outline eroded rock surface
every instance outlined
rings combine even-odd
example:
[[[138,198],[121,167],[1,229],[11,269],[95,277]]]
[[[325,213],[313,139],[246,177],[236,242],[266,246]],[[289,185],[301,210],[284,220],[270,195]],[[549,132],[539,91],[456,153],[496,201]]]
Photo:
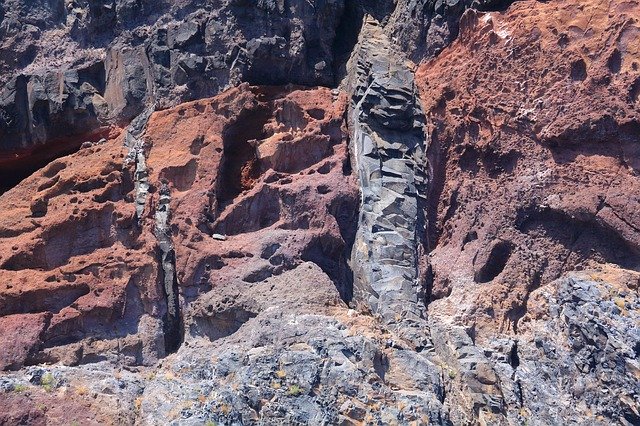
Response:
[[[73,364],[109,359],[131,364],[149,364],[179,346],[183,336],[180,312],[201,294],[232,282],[253,283],[281,273],[304,261],[314,261],[328,273],[347,300],[349,296],[348,242],[353,240],[357,191],[354,180],[349,176],[343,117],[346,97],[328,89],[303,90],[253,89],[245,85],[212,99],[192,103],[152,115],[142,134],[132,138],[137,123],[116,139],[83,148],[74,155],[55,161],[2,196],[4,213],[1,228],[0,273],[2,277],[2,326],[10,335],[19,325],[29,330],[2,354],[2,368],[14,368],[37,362],[59,362]],[[131,148],[124,145],[130,136],[135,142]]]
[[[640,264],[640,236],[638,225],[638,159],[639,103],[632,93],[639,72],[637,2],[584,2],[580,4],[517,2],[505,14],[468,12],[462,19],[460,38],[434,61],[423,63],[418,74],[430,137],[429,158],[435,169],[431,192],[429,210],[433,248],[430,255],[433,272],[430,312],[456,320],[473,321],[477,326],[517,331],[518,321],[526,312],[529,292],[569,271],[608,263],[635,270]]]
[[[245,424],[634,425],[640,423],[638,301],[640,260],[639,181],[640,5],[637,0],[469,1],[376,0],[164,2],[130,1],[9,1],[0,5],[1,33],[0,161],[0,336],[0,424]]]
[[[12,0],[3,3],[0,28],[0,68],[2,72],[0,98],[0,165],[4,171],[10,168],[26,176],[52,159],[76,149],[94,133],[104,134],[110,127],[124,126],[152,103],[164,108],[183,102],[213,96],[242,82],[257,84],[281,84],[332,85],[334,81],[334,44],[340,44],[335,34],[344,10],[344,0],[300,1],[288,2],[271,0],[258,2],[231,0],[220,2],[192,1],[36,1]]]

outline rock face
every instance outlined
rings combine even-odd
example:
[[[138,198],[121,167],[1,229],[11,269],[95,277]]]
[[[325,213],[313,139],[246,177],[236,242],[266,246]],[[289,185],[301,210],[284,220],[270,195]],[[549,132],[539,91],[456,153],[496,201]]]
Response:
[[[563,3],[534,4],[519,1],[505,14],[468,12],[462,19],[460,38],[435,60],[424,63],[417,74],[430,134],[429,158],[435,169],[430,197],[440,201],[428,204],[432,239],[431,263],[433,275],[431,312],[450,316],[449,306],[463,317],[474,318],[480,326],[517,331],[519,319],[527,312],[527,299],[532,290],[561,276],[564,272],[608,263],[635,270],[640,264],[640,234],[638,230],[638,132],[640,128],[639,103],[634,91],[638,81],[640,58],[636,46],[640,28],[634,18],[637,4],[591,2],[569,7]],[[544,61],[550,54],[554,58],[552,66]],[[554,16],[554,25],[547,23],[548,16]],[[585,21],[584,14],[594,17]]]
[[[417,63],[426,58],[433,58],[458,37],[460,16],[469,8],[482,11],[499,11],[505,9],[516,0],[448,0],[444,1],[422,0],[398,0],[396,6],[384,14],[385,33],[408,58]]]
[[[426,234],[423,214],[427,184],[425,136],[423,131],[424,119],[417,95],[412,73],[401,57],[394,54],[392,45],[384,35],[377,21],[370,18],[364,22],[359,43],[350,63],[354,70],[351,115],[354,165],[357,170],[362,193],[357,237],[353,252],[354,288],[356,299],[372,311],[381,315],[387,323],[414,322],[425,318],[425,278],[419,261],[425,253],[422,239]]]
[[[0,424],[97,424],[248,425],[252,424],[631,425],[640,424],[639,304],[640,268],[640,165],[640,5],[637,0],[523,1],[474,0],[164,1],[8,1],[1,3],[0,94],[0,409]]]
[[[590,414],[600,421],[611,419],[623,424],[637,424],[640,420],[637,395],[638,371],[638,330],[637,326],[638,316],[638,275],[622,273],[616,269],[606,269],[597,274],[580,273],[561,279],[550,286],[534,291],[531,296],[531,309],[523,319],[522,333],[516,351],[518,357],[515,378],[524,405],[529,406],[532,413],[547,411],[550,418],[567,418],[586,417]],[[533,384],[542,381],[549,383],[548,391],[534,388]],[[552,400],[551,395],[562,395],[559,399]]]
[[[0,166],[15,168],[28,174],[55,157],[68,153],[69,147],[77,148],[95,132],[102,133],[111,126],[123,126],[151,104],[164,108],[182,102],[213,96],[244,81],[256,84],[313,84],[331,85],[334,81],[334,62],[333,47],[344,6],[343,0],[302,1],[286,2],[273,0],[254,2],[235,0],[216,2],[118,0],[113,2],[52,0],[47,2],[13,0],[4,2],[0,35],[3,41],[0,51],[0,84],[0,150],[13,161],[7,162],[0,156]],[[35,162],[34,149],[41,158]]]
[[[252,89],[245,85],[217,97],[151,115],[143,135],[135,137],[137,122],[115,139],[83,148],[78,153],[52,163],[1,197],[6,210],[1,227],[0,273],[3,277],[1,326],[10,334],[24,326],[26,330],[2,356],[2,367],[11,369],[36,362],[60,362],[74,364],[107,359],[132,364],[149,364],[178,347],[183,337],[181,309],[214,287],[262,281],[306,261],[314,261],[333,279],[345,298],[349,298],[347,255],[353,236],[357,190],[353,179],[344,175],[348,162],[343,117],[346,106],[345,97],[328,89],[282,91],[274,88]],[[136,140],[130,148],[123,146],[128,139]],[[207,333],[205,326],[196,332]]]

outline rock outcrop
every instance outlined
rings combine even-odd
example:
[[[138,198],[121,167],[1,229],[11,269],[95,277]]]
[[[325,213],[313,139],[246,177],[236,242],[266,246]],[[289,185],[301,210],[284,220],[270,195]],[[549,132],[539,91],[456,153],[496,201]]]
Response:
[[[183,310],[201,294],[232,282],[255,283],[294,267],[302,261],[315,261],[334,281],[345,299],[350,298],[350,271],[346,262],[355,227],[357,190],[353,179],[343,173],[349,168],[343,118],[346,106],[345,96],[327,89],[257,89],[244,85],[215,98],[152,114],[145,129],[136,129],[137,123],[113,140],[88,146],[71,156],[55,161],[3,195],[0,257],[2,328],[10,335],[24,329],[2,354],[2,368],[15,368],[39,362],[62,362],[70,365],[105,359],[132,364],[150,364],[181,344]]]
[[[152,103],[163,109],[181,102],[214,96],[238,83],[328,85],[334,84],[334,45],[337,41],[336,33],[344,8],[344,0],[282,2],[273,0],[254,2],[231,0],[221,2],[153,1],[118,0],[113,2],[56,0],[45,2],[12,0],[4,3],[0,36],[3,40],[0,52],[0,84],[0,161],[3,171],[11,168],[26,176],[56,157],[70,153],[83,143],[105,133],[112,126],[124,126]]]
[[[417,74],[430,135],[429,157],[435,171],[431,191],[428,216],[431,224],[432,249],[430,255],[433,274],[431,314],[441,311],[444,318],[454,313],[464,321],[473,319],[477,326],[516,332],[520,318],[526,313],[529,294],[538,286],[552,281],[570,270],[592,268],[604,262],[635,270],[640,264],[640,237],[637,210],[639,200],[638,159],[639,105],[633,89],[640,75],[637,43],[640,29],[635,15],[637,4],[589,2],[581,4],[516,2],[506,14],[469,12],[463,16],[460,38],[436,59],[422,64]]]
[[[426,317],[424,265],[426,226],[424,218],[427,184],[427,173],[424,120],[411,70],[402,56],[393,53],[393,46],[383,32],[380,23],[369,17],[364,21],[359,42],[349,64],[353,74],[348,82],[354,94],[350,111],[354,167],[357,171],[361,190],[360,218],[353,252],[354,290],[357,304],[381,316],[389,324],[407,323],[415,324]]]
[[[8,0],[0,5],[0,313],[0,424],[98,424],[247,425],[251,424],[630,425],[640,424],[640,298],[640,176],[640,4],[638,0],[522,1],[484,0],[391,0],[51,1]]]

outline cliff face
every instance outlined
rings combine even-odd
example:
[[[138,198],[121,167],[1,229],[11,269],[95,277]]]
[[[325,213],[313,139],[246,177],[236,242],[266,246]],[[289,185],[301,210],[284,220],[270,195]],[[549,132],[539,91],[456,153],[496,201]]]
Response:
[[[0,424],[496,424],[639,424],[639,365],[640,203],[640,4],[636,1],[395,1],[377,0],[161,2],[129,1],[11,1],[0,4],[0,71],[0,333],[4,349],[0,353]]]
[[[520,320],[527,311],[527,297],[532,290],[561,276],[566,271],[589,268],[606,263],[633,270],[640,262],[640,236],[637,229],[640,187],[637,138],[640,130],[640,111],[635,86],[639,76],[640,57],[635,41],[640,30],[628,3],[607,5],[597,2],[576,5],[515,3],[506,14],[468,12],[462,19],[459,39],[436,59],[422,64],[417,74],[428,122],[430,150],[428,156],[434,167],[430,200],[440,200],[428,205],[432,240],[433,308],[466,304],[479,323],[489,321],[488,327],[516,331]]]

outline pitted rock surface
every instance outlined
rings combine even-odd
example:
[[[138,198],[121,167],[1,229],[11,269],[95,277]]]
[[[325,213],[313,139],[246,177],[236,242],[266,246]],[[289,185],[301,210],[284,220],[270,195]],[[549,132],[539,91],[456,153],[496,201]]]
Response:
[[[527,311],[529,293],[571,270],[591,268],[607,263],[636,271],[640,264],[638,151],[639,99],[629,94],[640,75],[640,56],[634,42],[638,41],[637,2],[582,2],[579,6],[569,2],[515,2],[505,14],[469,11],[462,17],[460,37],[437,58],[422,64],[417,74],[430,137],[428,156],[435,171],[429,197],[428,215],[430,226],[432,282],[430,313],[453,323],[474,323],[479,328],[518,332],[518,321]],[[552,64],[545,59],[553,55]]]
[[[0,407],[0,424],[234,425],[634,425],[640,423],[638,304],[640,260],[639,184],[640,6],[637,0],[517,0],[254,0],[179,1],[10,0],[0,3]]]
[[[204,292],[227,284],[232,278],[250,284],[281,273],[304,261],[315,261],[330,275],[345,298],[349,297],[347,253],[357,212],[355,183],[344,171],[348,161],[343,116],[346,106],[345,96],[327,89],[285,91],[274,88],[257,89],[244,85],[215,98],[152,114],[145,130],[141,121],[115,139],[83,148],[77,153],[52,163],[2,196],[3,219],[0,225],[0,273],[4,284],[0,291],[2,328],[11,336],[18,326],[30,330],[2,355],[2,368],[13,369],[36,362],[60,362],[70,364],[107,359],[130,364],[150,364],[178,346],[183,336],[180,310]],[[129,137],[135,138],[134,148],[127,147]],[[215,238],[222,233],[224,244]]]

